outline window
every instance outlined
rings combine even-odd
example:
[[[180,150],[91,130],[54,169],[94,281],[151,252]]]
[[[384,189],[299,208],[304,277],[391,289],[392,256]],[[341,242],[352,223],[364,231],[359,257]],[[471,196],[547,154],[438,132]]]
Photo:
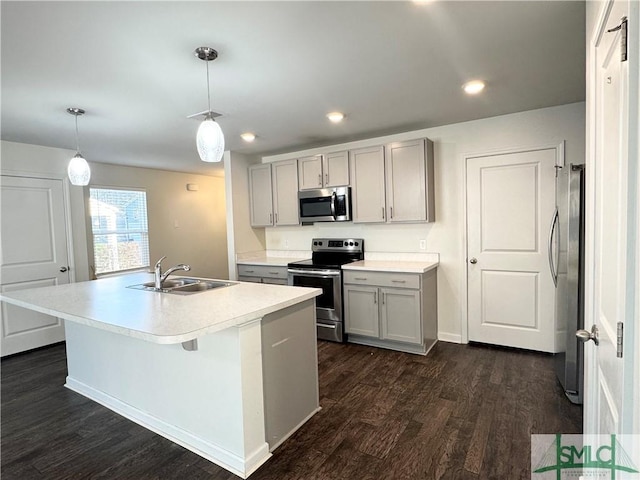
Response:
[[[145,191],[128,190],[101,188],[90,188],[90,210],[92,230],[95,270],[96,275],[134,269],[149,267],[149,249],[146,195]]]

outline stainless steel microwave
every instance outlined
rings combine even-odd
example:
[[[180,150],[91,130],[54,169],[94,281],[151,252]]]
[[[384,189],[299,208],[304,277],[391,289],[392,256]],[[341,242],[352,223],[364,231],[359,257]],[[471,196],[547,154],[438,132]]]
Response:
[[[310,224],[316,222],[328,222],[351,221],[351,191],[350,187],[337,187],[331,188],[308,190],[298,192],[299,207],[300,220],[302,224]]]

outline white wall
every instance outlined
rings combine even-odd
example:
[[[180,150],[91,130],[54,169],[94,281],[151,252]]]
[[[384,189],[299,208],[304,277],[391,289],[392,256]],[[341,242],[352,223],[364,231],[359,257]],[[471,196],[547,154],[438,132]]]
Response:
[[[265,231],[261,228],[252,228],[250,224],[250,207],[248,173],[248,166],[261,162],[259,158],[231,152],[225,152],[224,160],[225,164],[225,179],[227,203],[230,210],[227,220],[227,237],[229,261],[229,278],[236,279],[236,273],[235,254],[265,250]]]
[[[472,154],[556,144],[566,140],[566,162],[571,163],[584,163],[585,141],[585,103],[572,104],[410,132],[332,146],[330,150],[355,148],[423,137],[433,140],[435,149],[435,187],[436,223],[403,225],[316,224],[312,226],[266,228],[266,248],[278,250],[309,250],[312,237],[364,237],[366,252],[421,252],[418,241],[425,238],[428,252],[439,253],[441,263],[438,272],[438,317],[440,338],[459,342],[462,322],[467,320],[464,310],[466,290],[465,157]],[[319,149],[262,158],[267,162],[299,157],[319,153]]]
[[[102,164],[89,161],[92,171],[91,186],[131,187],[145,189],[147,193],[150,251],[151,261],[166,255],[165,268],[177,263],[190,263],[193,275],[228,279],[226,232],[226,210],[223,178],[158,170]],[[0,166],[2,173],[15,172],[66,179],[66,165],[75,151],[1,141],[2,162]],[[70,186],[69,191],[76,281],[89,280],[90,247],[87,243],[87,224],[85,213],[85,188]],[[191,192],[186,190],[186,183],[199,184],[199,191]]]

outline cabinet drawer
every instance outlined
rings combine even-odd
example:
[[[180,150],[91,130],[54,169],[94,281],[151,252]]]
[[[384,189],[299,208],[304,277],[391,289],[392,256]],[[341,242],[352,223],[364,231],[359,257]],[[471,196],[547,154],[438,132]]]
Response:
[[[416,289],[420,289],[420,276],[416,274],[400,273],[394,273],[367,271],[362,271],[344,270],[344,283],[352,284],[402,288]]]
[[[238,275],[248,277],[261,277],[283,279],[287,279],[287,267],[256,265],[238,265]]]

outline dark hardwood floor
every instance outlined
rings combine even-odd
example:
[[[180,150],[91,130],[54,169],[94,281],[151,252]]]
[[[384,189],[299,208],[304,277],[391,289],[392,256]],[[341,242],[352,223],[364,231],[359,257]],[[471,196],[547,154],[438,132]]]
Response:
[[[359,346],[319,342],[321,411],[280,447],[263,467],[249,477],[253,480],[326,479],[530,479],[530,433],[580,433],[583,412],[565,399],[553,372],[553,358],[549,355],[480,346],[440,343],[425,357]],[[64,344],[4,359],[1,365],[1,480],[56,479],[235,479],[239,478],[177,445],[125,419],[98,404],[64,388],[66,369]]]

